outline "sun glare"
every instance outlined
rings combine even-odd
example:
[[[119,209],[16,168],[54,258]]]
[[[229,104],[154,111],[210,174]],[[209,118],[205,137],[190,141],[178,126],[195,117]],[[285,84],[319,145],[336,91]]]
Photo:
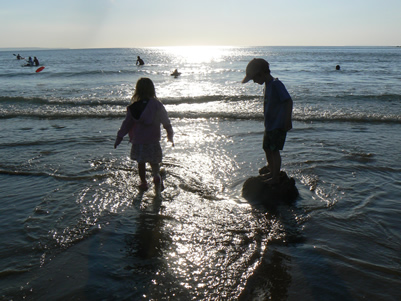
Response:
[[[205,63],[213,61],[220,61],[226,51],[230,47],[214,46],[174,46],[170,47],[162,47],[165,51],[174,55],[175,56],[180,58],[182,62],[193,63]]]

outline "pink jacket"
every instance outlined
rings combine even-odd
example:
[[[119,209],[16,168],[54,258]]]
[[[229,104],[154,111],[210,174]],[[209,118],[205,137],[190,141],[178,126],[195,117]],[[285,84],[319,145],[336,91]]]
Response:
[[[159,142],[161,137],[160,124],[166,129],[168,138],[169,141],[173,141],[173,130],[166,110],[163,104],[159,101],[155,99],[150,99],[139,119],[133,117],[129,108],[127,108],[127,113],[119,131],[118,130],[115,147],[120,144],[124,137],[128,132],[131,144],[151,144]]]

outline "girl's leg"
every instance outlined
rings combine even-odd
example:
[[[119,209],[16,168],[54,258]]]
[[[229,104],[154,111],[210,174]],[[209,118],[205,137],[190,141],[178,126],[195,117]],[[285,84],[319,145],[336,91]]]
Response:
[[[152,166],[153,181],[158,177],[160,177],[160,167],[159,163],[150,163],[151,168]]]
[[[138,161],[138,171],[141,182],[142,183],[146,183],[146,163],[139,163]]]
[[[155,185],[160,185],[160,191],[163,191],[164,189],[164,187],[162,179],[160,175],[160,165],[157,163],[150,163],[152,169],[153,177],[153,181]]]
[[[159,163],[150,163],[152,170],[153,177],[155,177],[159,175],[160,171],[160,167]]]
[[[148,189],[148,185],[146,179],[146,163],[138,163],[138,171],[141,182],[140,186],[139,184],[139,189],[143,191],[146,191]]]

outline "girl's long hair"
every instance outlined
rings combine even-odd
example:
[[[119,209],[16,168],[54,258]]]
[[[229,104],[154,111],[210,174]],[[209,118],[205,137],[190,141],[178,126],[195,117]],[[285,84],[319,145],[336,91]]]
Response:
[[[157,99],[156,94],[155,88],[153,82],[148,78],[140,78],[137,82],[134,94],[132,97],[132,102],[136,102],[140,100],[153,98]]]

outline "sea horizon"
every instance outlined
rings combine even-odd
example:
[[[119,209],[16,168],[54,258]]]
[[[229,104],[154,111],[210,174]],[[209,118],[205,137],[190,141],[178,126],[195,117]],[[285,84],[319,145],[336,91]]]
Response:
[[[157,46],[136,46],[128,47],[130,46],[116,47],[87,47],[81,48],[59,47],[5,47],[0,47],[0,51],[14,51],[19,50],[23,51],[34,50],[82,50],[89,49],[87,50],[100,49],[132,49],[147,48],[180,47],[234,47],[244,48],[255,47],[296,47],[300,48],[305,47],[315,47],[320,48],[324,47],[333,48],[352,48],[357,47],[361,48],[388,47],[401,47],[400,45],[252,45],[216,45],[161,45]]]

